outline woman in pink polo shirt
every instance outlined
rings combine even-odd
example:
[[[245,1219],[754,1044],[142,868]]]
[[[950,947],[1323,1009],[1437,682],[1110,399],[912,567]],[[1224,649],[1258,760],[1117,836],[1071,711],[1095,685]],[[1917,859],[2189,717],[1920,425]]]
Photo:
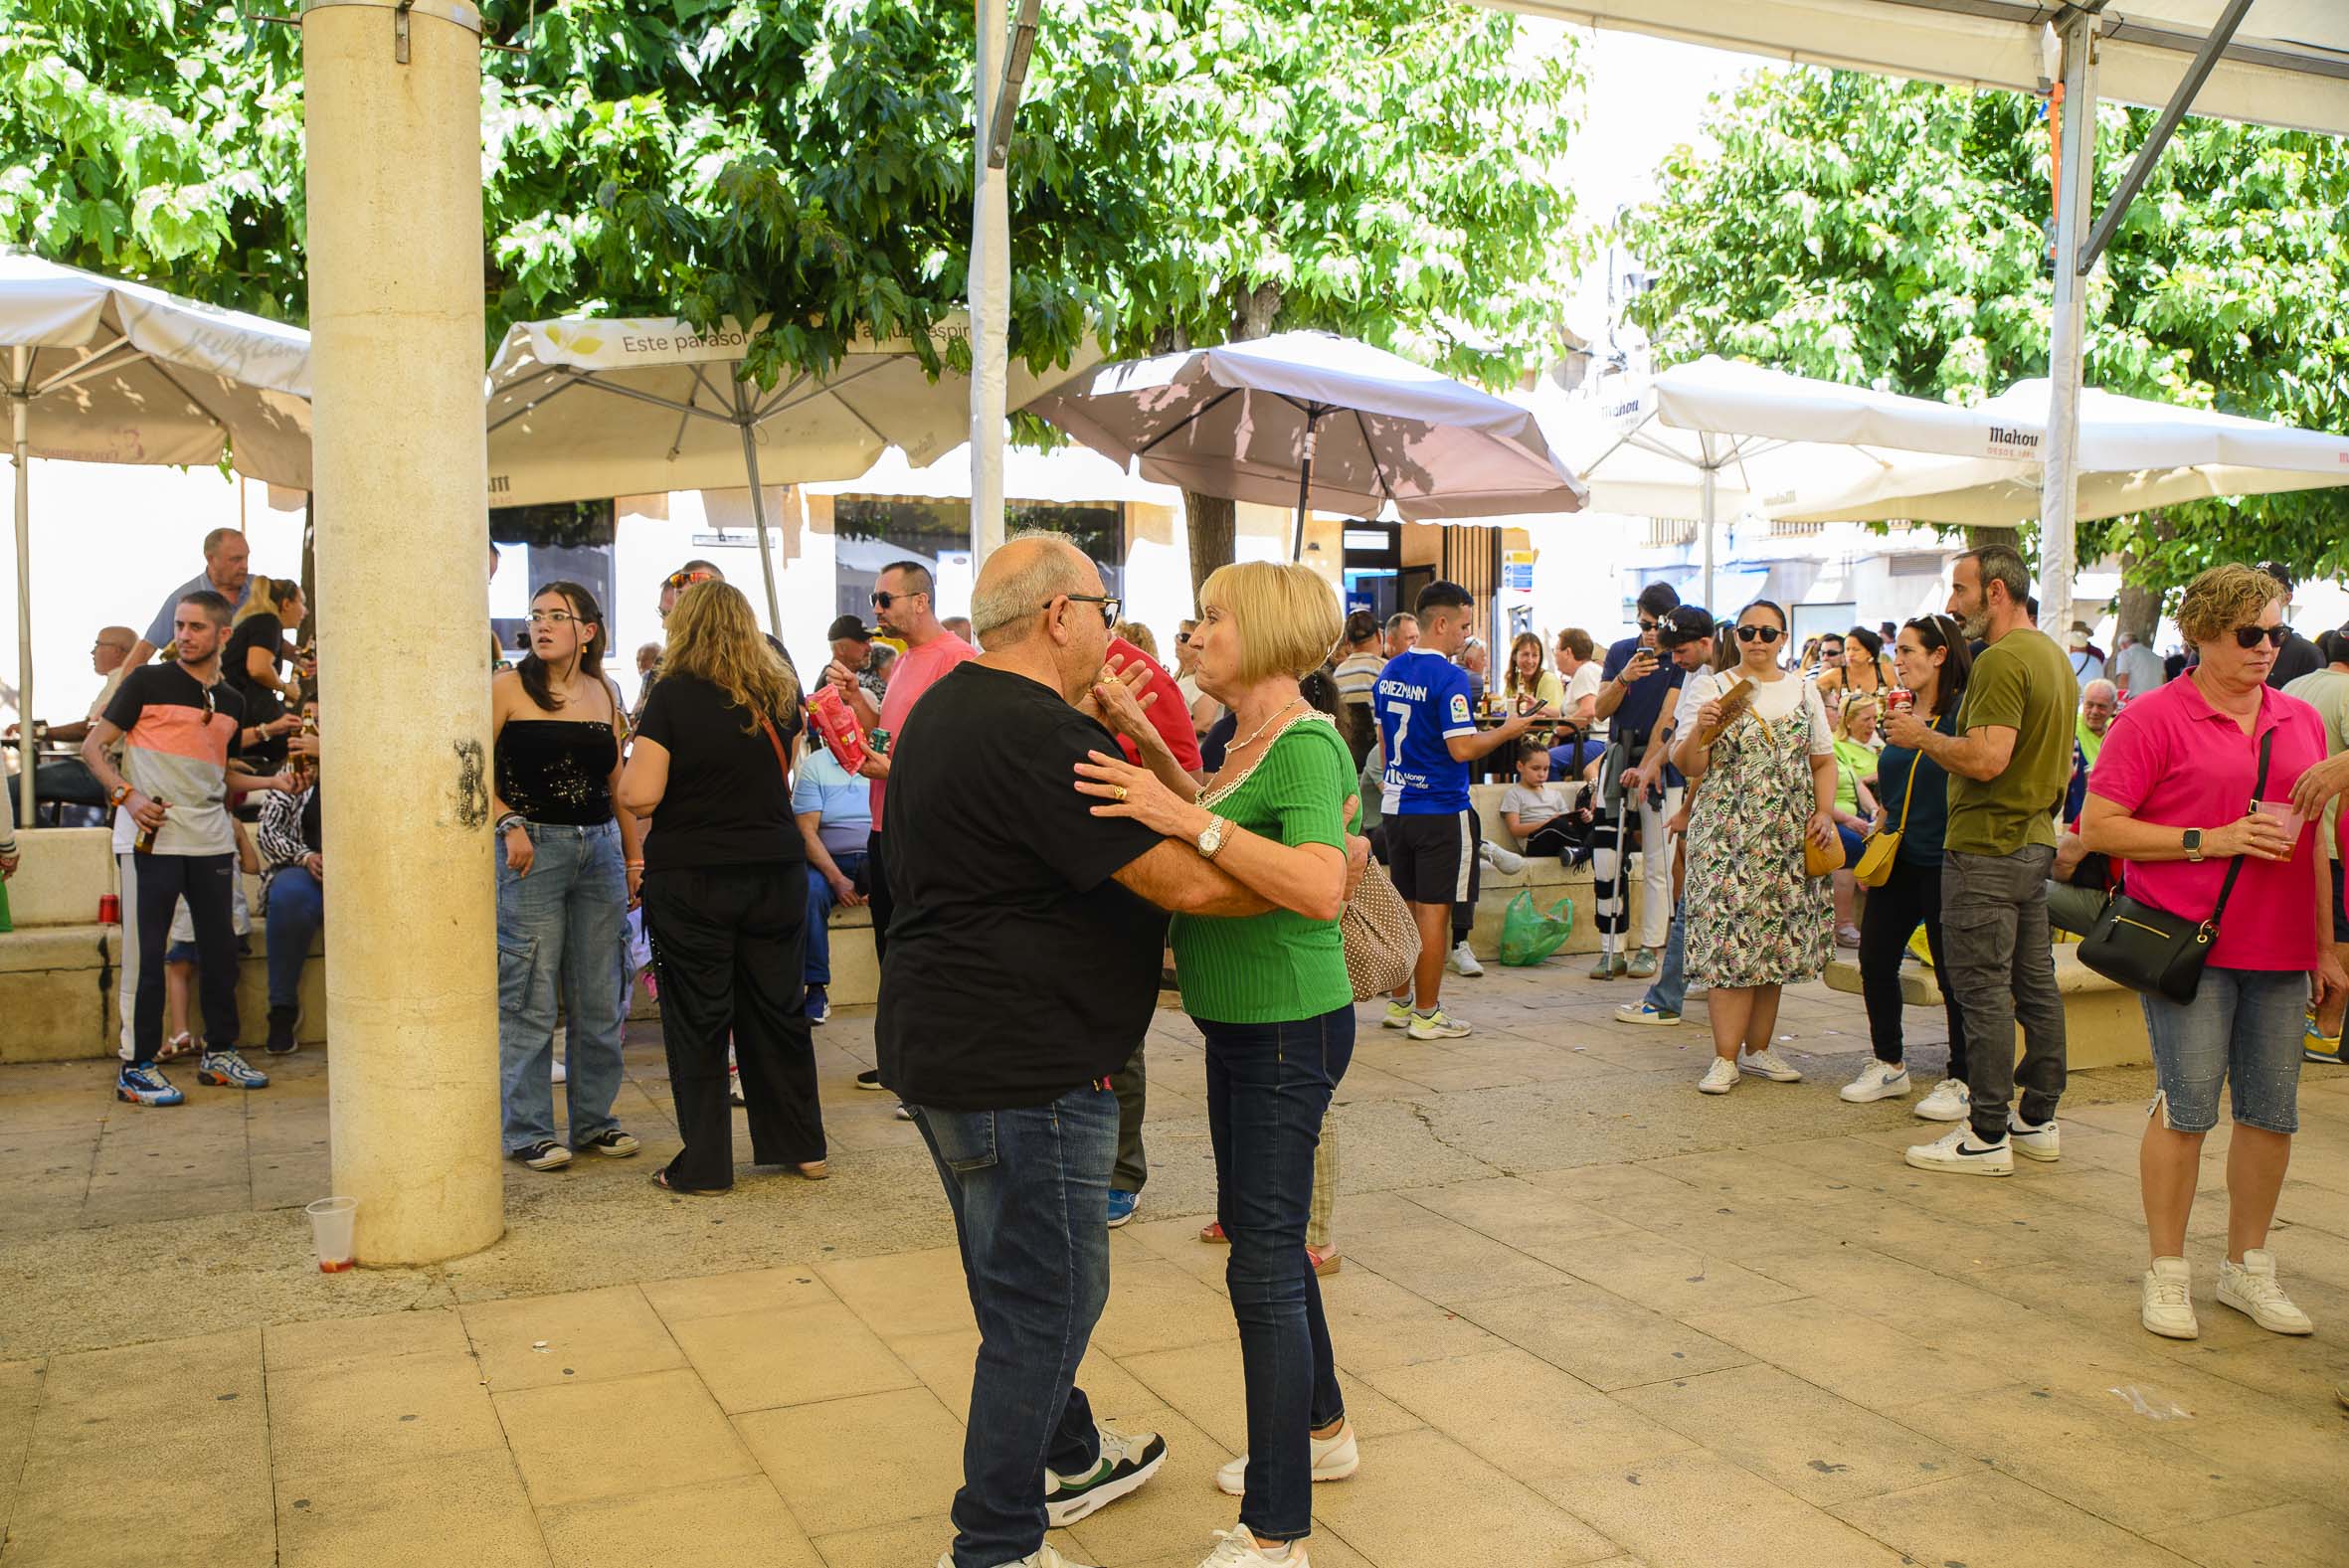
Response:
[[[2295,1132],[2301,1020],[2310,997],[2321,1003],[2349,983],[2331,951],[2332,903],[2328,870],[2315,831],[2288,803],[2300,775],[2326,757],[2322,721],[2313,707],[2264,685],[2283,637],[2283,588],[2253,568],[2226,565],[2203,573],[2187,588],[2176,619],[2202,660],[2189,674],[2133,702],[2114,723],[2090,779],[2079,834],[2087,847],[2124,863],[2124,889],[2135,900],[2192,920],[2211,916],[2232,861],[2243,860],[2192,1003],[2141,994],[2159,1085],[2141,1147],[2140,1174],[2152,1260],[2141,1293],[2141,1322],[2153,1333],[2188,1340],[2198,1335],[2184,1245],[2204,1137],[2217,1123],[2220,1087],[2230,1084],[2235,1127],[2228,1159],[2229,1233],[2217,1298],[2272,1331],[2305,1335],[2313,1325],[2281,1289],[2266,1242]],[[2265,783],[2258,783],[2262,747],[2267,753]]]

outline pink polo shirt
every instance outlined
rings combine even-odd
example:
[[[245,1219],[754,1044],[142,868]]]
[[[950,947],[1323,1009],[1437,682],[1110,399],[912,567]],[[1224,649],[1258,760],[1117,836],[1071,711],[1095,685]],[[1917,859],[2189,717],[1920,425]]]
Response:
[[[928,642],[901,654],[891,668],[877,727],[890,732],[892,753],[917,700],[930,686],[962,662],[978,657],[978,651],[956,634],[943,631]],[[874,780],[870,791],[871,821],[876,832],[882,828],[887,780]]]
[[[2175,680],[2129,703],[2114,721],[2090,776],[2089,789],[2140,822],[2212,830],[2242,817],[2250,807],[2258,776],[2259,740],[2272,729],[2274,739],[2262,800],[2286,801],[2303,771],[2325,760],[2326,739],[2320,714],[2305,701],[2262,687],[2259,717],[2249,737],[2234,719],[2212,709],[2191,677]],[[2257,970],[2312,969],[2318,959],[2314,903],[2317,822],[2305,823],[2288,863],[2247,858],[2220,926],[2209,961],[2218,966]],[[2231,861],[2215,856],[2201,861],[2125,862],[2124,891],[2141,902],[2190,919],[2205,919],[2215,907]]]

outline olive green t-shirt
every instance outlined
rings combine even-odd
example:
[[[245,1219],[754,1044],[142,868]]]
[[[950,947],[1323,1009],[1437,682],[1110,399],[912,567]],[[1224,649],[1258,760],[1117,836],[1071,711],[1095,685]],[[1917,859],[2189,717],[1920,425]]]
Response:
[[[2027,845],[2056,846],[2055,812],[2065,797],[2073,767],[2078,681],[2064,650],[2044,632],[2028,627],[2013,631],[1986,648],[1974,662],[1955,726],[1961,736],[1978,727],[2006,727],[2018,732],[2013,753],[2003,773],[1985,783],[1952,772],[1948,776],[1946,850],[1990,856],[2012,855]]]

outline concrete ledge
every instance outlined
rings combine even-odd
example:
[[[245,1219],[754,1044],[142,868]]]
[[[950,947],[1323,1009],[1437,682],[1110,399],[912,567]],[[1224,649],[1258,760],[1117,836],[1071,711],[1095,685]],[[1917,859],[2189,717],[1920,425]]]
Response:
[[[29,928],[78,925],[96,920],[100,896],[118,891],[118,871],[111,847],[111,828],[42,828],[17,830],[22,863],[6,886],[11,920],[19,935]]]
[[[2076,945],[2059,945],[2054,953],[2057,984],[2065,999],[2067,1064],[2073,1068],[2144,1065],[2151,1059],[2140,1003],[2135,993],[2086,967],[2078,958]],[[1901,973],[1902,998],[1905,1005],[1938,1008],[1943,1004],[1935,972],[1921,965],[1904,964]],[[1823,978],[1830,988],[1852,994],[1861,993],[1861,971],[1856,961],[1839,957],[1830,962]],[[2017,1049],[2022,1047],[2018,1028]]]

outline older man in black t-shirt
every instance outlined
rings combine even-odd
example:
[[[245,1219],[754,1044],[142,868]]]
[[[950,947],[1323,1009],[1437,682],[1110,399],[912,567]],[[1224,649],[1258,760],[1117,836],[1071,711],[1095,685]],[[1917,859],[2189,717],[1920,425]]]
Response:
[[[1118,1105],[1107,1081],[1132,1057],[1155,1008],[1167,910],[1237,916],[1266,908],[1190,849],[1127,819],[1094,817],[1073,769],[1091,753],[1117,751],[1091,706],[1117,609],[1093,564],[1063,538],[1016,538],[991,556],[973,592],[973,619],[984,654],[939,679],[893,754],[884,812],[895,913],[883,965],[876,1031],[881,1077],[912,1109],[952,1205],[981,1338],[952,1546],[941,1568],[997,1568],[1030,1560],[1050,1525],[1064,1525],[1137,1488],[1165,1462],[1163,1439],[1099,1429],[1074,1376],[1108,1293],[1108,1234],[1102,1223],[1118,1136]]]

